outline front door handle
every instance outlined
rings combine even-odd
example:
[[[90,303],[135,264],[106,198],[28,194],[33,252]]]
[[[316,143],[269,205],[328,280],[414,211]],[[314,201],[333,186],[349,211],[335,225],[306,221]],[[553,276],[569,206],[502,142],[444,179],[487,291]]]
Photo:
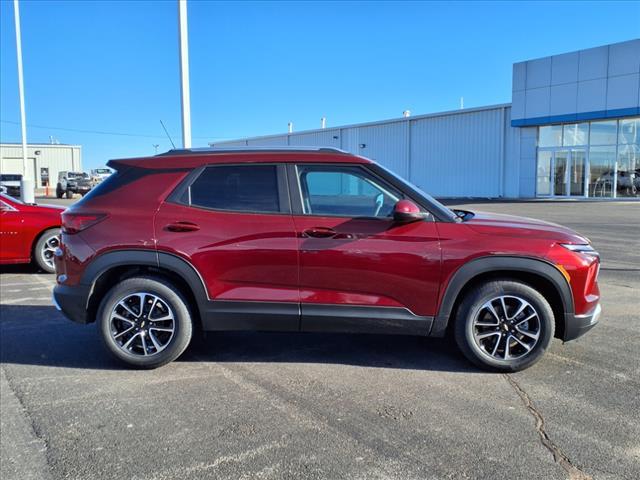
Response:
[[[303,234],[304,237],[323,238],[330,238],[336,236],[337,232],[331,228],[325,227],[314,227],[304,231]]]
[[[196,223],[181,221],[171,223],[165,226],[165,229],[172,232],[191,232],[196,231],[200,229],[199,225],[195,224]]]

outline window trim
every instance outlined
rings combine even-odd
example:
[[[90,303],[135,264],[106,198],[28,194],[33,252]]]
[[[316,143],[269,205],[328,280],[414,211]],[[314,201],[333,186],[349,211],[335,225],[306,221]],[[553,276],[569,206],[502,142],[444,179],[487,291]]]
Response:
[[[287,183],[287,176],[285,165],[275,162],[237,162],[235,163],[219,163],[203,165],[192,170],[179,184],[166,199],[166,202],[180,205],[196,209],[214,212],[247,214],[260,215],[291,215],[291,205]],[[248,168],[257,166],[269,166],[276,167],[276,175],[279,207],[279,211],[268,212],[264,211],[228,209],[224,209],[208,207],[191,203],[190,188],[208,168],[225,167],[243,167]],[[187,202],[182,201],[182,196],[189,191],[189,198]]]
[[[429,218],[433,220],[434,216],[429,209],[425,208],[422,202],[418,202],[406,194],[405,190],[390,182],[367,165],[362,164],[340,163],[292,163],[287,166],[287,171],[289,182],[289,188],[291,192],[291,204],[293,215],[306,217],[340,218],[365,220],[386,221],[394,220],[392,216],[383,217],[363,216],[353,216],[334,214],[324,214],[304,213],[302,191],[298,167],[313,167],[322,170],[333,171],[336,169],[357,169],[362,171],[374,179],[379,182],[389,190],[398,192],[401,199],[408,199],[420,206],[422,210],[429,214]]]

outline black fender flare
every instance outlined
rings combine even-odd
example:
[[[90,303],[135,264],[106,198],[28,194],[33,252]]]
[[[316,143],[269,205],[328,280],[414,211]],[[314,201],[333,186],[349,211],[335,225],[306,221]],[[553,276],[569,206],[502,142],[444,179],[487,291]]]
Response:
[[[571,288],[564,275],[551,263],[541,259],[535,258],[503,255],[505,256],[488,256],[475,259],[465,264],[456,271],[448,283],[430,333],[433,336],[443,336],[446,329],[456,301],[463,288],[478,275],[493,272],[524,272],[542,277],[551,283],[558,293],[562,301],[565,320],[573,317],[574,311],[574,303]]]
[[[168,270],[182,278],[191,290],[195,298],[199,311],[203,312],[206,307],[208,296],[204,281],[193,265],[183,258],[169,253],[143,249],[129,249],[112,251],[99,255],[89,264],[80,280],[80,284],[86,287],[89,292],[87,300],[87,306],[97,280],[105,273],[112,268],[129,265],[134,266],[145,266]]]

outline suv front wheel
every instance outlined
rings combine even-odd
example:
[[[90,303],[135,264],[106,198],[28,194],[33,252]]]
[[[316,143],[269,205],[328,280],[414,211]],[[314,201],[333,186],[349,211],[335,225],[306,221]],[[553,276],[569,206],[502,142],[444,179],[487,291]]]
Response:
[[[542,294],[527,284],[512,280],[493,280],[485,283],[467,293],[457,311],[455,326],[455,339],[462,353],[471,361],[482,368],[505,372],[514,372],[527,368],[540,359],[548,347],[554,335],[554,327],[555,323],[552,308]]]
[[[131,366],[150,369],[162,366],[178,358],[188,346],[192,335],[192,321],[188,303],[175,287],[163,279],[152,277],[133,277],[120,282],[107,293],[100,305],[97,316],[101,337],[106,347],[115,357]]]

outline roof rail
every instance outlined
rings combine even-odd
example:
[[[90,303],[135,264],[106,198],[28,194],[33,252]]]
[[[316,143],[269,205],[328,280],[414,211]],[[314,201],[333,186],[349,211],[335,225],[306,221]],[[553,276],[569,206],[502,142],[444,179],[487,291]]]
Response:
[[[351,156],[351,153],[344,150],[333,147],[301,146],[277,146],[273,147],[247,146],[242,146],[238,147],[207,147],[183,149],[173,149],[155,156],[191,155],[190,154],[220,153],[243,152],[248,153],[255,152],[321,152],[347,154]]]

